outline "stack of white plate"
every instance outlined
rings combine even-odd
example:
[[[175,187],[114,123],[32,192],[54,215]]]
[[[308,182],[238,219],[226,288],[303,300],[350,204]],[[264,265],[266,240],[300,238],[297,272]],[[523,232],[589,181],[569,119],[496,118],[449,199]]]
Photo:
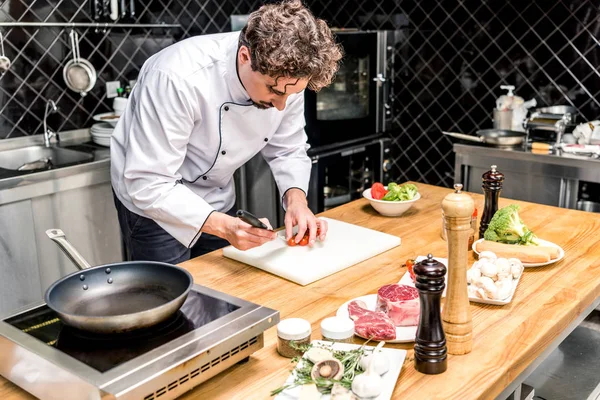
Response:
[[[90,130],[92,141],[97,144],[108,147],[110,146],[110,141],[112,133],[114,129],[114,126],[108,123],[97,123],[92,126]]]

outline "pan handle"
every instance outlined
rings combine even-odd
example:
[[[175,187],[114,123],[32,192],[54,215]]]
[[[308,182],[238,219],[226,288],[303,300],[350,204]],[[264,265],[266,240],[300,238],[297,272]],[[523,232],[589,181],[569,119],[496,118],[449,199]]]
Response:
[[[67,256],[76,266],[79,270],[83,270],[91,267],[91,266],[67,239],[63,231],[59,229],[50,229],[46,231],[47,236],[56,243]]]
[[[484,141],[483,139],[477,136],[474,136],[461,133],[447,132],[441,132],[445,135],[460,139],[461,139],[478,142],[483,143]]]

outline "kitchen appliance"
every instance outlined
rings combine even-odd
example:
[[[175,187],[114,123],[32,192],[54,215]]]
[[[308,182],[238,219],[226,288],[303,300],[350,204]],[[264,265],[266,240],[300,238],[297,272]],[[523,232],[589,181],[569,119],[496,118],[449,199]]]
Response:
[[[308,150],[312,161],[312,166],[308,197],[309,207],[315,214],[360,198],[364,190],[370,188],[374,182],[388,183],[392,180],[390,172],[392,166],[391,139],[383,137],[376,137],[372,139],[339,148],[326,149],[322,151]]]
[[[525,121],[524,126],[527,132],[527,142],[540,142],[555,143],[557,147],[562,141],[562,136],[566,133],[570,133],[575,129],[578,112],[574,107],[561,105],[562,106],[554,106],[535,109],[531,114],[529,118]]]
[[[63,251],[79,270],[60,279],[51,285],[46,291],[45,300],[48,306],[57,313],[64,324],[86,331],[109,334],[125,332],[152,326],[165,320],[178,310],[184,302],[193,284],[193,279],[190,273],[181,267],[165,263],[144,261],[124,262],[92,267],[66,238],[60,229],[50,229],[45,232]]]
[[[399,237],[391,235],[329,218],[320,217],[328,222],[328,232],[325,241],[321,242],[317,240],[313,247],[305,246],[290,246],[283,240],[274,240],[259,247],[244,251],[229,246],[223,249],[224,256],[250,265],[304,286],[400,245],[401,241]],[[285,240],[285,231],[279,231],[277,235],[282,235]]]
[[[316,93],[307,89],[305,93],[305,105],[306,131],[309,143],[313,148],[364,139],[366,135],[388,131],[392,121],[392,107],[391,102],[395,44],[399,33],[395,31],[336,31],[336,38],[343,48],[344,58],[332,84]]]
[[[488,144],[498,147],[511,147],[519,145],[522,143],[526,136],[524,132],[496,129],[486,129],[476,131],[476,136],[469,135],[461,133],[447,132],[441,132],[445,135],[456,138],[471,141]]]
[[[123,334],[102,335],[86,333],[63,325],[55,312],[42,303],[0,321],[0,374],[17,385],[43,400],[98,399],[102,398],[155,400],[173,399],[224,370],[245,359],[263,346],[263,332],[279,322],[279,312],[199,285],[194,285],[181,309],[166,321],[152,327]]]
[[[391,139],[377,135],[373,135],[360,142],[339,147],[329,146],[320,149],[309,149],[308,154],[312,161],[312,167],[308,195],[308,206],[315,214],[362,197],[362,192],[377,181],[387,183],[392,180],[390,173],[392,165]],[[236,193],[236,208],[248,210],[258,217],[267,217],[273,227],[284,225],[284,212],[281,206],[281,197],[268,165],[259,153],[235,173]]]

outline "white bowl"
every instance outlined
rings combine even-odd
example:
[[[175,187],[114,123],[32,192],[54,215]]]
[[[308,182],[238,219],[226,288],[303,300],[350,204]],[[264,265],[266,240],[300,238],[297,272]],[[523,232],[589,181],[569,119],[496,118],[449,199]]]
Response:
[[[413,199],[405,201],[386,201],[373,199],[371,195],[371,190],[370,188],[363,191],[363,197],[367,199],[370,203],[372,207],[382,215],[387,216],[399,216],[401,215],[411,208],[413,204],[421,198],[420,192]],[[386,191],[388,186],[385,186]]]
[[[120,116],[116,116],[114,112],[107,112],[105,113],[98,114],[93,116],[93,120],[98,122],[107,123],[113,126],[113,127],[116,126],[119,120]]]

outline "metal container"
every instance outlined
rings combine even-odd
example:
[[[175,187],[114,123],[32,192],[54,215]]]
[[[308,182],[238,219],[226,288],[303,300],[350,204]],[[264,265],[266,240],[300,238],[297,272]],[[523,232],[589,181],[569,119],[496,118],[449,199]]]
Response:
[[[600,213],[600,203],[591,201],[579,200],[577,203],[577,209],[580,210],[590,212],[595,212]]]
[[[493,109],[493,125],[494,129],[511,130],[512,128],[513,110],[503,110]]]

